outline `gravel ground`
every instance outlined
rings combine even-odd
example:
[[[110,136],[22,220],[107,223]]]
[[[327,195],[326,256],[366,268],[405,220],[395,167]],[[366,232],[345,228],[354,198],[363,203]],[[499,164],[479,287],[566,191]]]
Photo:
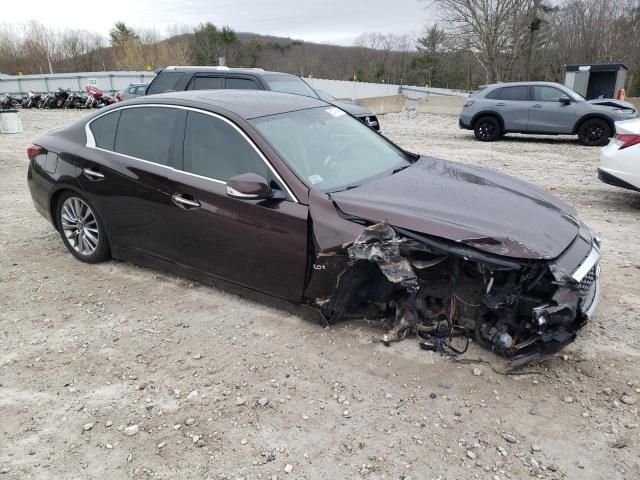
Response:
[[[640,307],[639,194],[603,185],[594,175],[599,150],[579,146],[574,138],[509,136],[493,145],[476,142],[470,132],[458,130],[454,116],[407,113],[387,115],[381,119],[386,134],[407,149],[493,168],[529,180],[572,203],[603,240],[603,298],[598,314],[561,356],[528,368],[525,375],[503,375],[504,361],[473,345],[463,359],[491,362],[463,364],[420,350],[412,338],[387,348],[373,341],[382,332],[374,323],[348,321],[325,330],[315,323],[179,277],[114,261],[92,266],[73,259],[49,224],[34,211],[26,184],[26,146],[36,134],[79,118],[83,111],[21,111],[25,133],[0,137],[0,351],[0,479],[117,479],[122,478],[301,479],[518,479],[522,478],[639,479],[640,332],[636,326]]]

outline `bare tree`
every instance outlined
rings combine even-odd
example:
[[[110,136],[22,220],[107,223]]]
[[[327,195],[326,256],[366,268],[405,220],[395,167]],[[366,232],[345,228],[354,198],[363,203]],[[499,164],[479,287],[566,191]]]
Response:
[[[439,9],[439,13],[448,34],[448,40],[452,47],[472,52],[484,70],[487,82],[491,83],[500,80],[502,76],[501,63],[504,59],[504,54],[510,52],[512,57],[518,45],[519,34],[517,25],[521,25],[522,20],[531,6],[533,0],[432,0]]]

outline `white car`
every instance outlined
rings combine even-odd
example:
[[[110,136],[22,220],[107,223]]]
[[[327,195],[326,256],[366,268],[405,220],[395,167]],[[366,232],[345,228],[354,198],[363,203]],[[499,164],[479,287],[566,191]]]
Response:
[[[600,166],[598,169],[598,176],[600,180],[608,184],[637,191],[640,191],[640,119],[631,119],[633,120],[619,121],[615,123],[616,133],[608,145],[601,149]]]

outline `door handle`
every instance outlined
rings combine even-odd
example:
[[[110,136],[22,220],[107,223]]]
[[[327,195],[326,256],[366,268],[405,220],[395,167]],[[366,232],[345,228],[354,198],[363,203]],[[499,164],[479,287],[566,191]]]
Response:
[[[542,108],[544,107],[540,104],[536,104],[532,105],[532,108]]]
[[[502,106],[505,106],[506,104],[501,102],[494,105],[500,107]]]
[[[192,209],[201,207],[201,203],[193,199],[186,198],[181,194],[173,194],[171,198],[175,204],[182,208],[187,209]]]
[[[104,174],[101,173],[90,168],[84,168],[83,171],[84,175],[88,178],[92,180],[100,180],[104,179]]]

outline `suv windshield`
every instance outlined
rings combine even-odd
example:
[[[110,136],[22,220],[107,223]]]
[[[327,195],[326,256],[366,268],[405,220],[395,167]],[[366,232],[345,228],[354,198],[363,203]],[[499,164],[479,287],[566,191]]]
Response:
[[[409,155],[364,124],[335,107],[328,106],[257,118],[250,121],[262,135],[278,152],[300,179],[308,185],[324,192],[332,192],[358,186],[369,180],[392,173],[411,164],[413,159]]]
[[[268,84],[270,89],[277,92],[294,94],[306,96],[314,98],[318,98],[316,92],[305,82],[301,78],[291,75],[266,75],[262,77],[267,84]]]

